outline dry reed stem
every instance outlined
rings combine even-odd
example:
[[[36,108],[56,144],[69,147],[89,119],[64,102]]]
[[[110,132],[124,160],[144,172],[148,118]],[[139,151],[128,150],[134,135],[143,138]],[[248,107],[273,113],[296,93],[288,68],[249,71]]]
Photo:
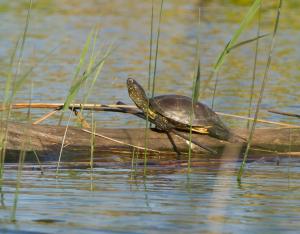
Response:
[[[57,109],[55,110],[54,110],[46,114],[32,123],[34,125],[38,124],[42,122],[53,115],[54,114],[58,112],[60,110]]]
[[[125,145],[139,149],[144,150],[146,149],[146,148],[134,145],[127,143],[111,138],[98,133],[94,133],[91,131],[84,129],[80,129],[83,131],[90,134],[94,134],[96,136],[101,137],[108,140],[124,145]],[[160,153],[160,151],[155,150],[147,148],[147,152],[148,151],[154,152],[156,153]]]

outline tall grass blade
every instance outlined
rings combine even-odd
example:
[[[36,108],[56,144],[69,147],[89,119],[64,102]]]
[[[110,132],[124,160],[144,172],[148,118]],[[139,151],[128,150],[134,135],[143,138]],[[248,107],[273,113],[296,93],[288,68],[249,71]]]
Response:
[[[23,56],[24,48],[27,36],[28,29],[30,20],[32,5],[32,0],[30,0],[26,18],[25,26],[21,41],[20,53],[19,56],[15,78],[15,80],[20,72]]]
[[[267,34],[259,35],[259,33],[256,37],[248,39],[236,44],[229,48],[228,49],[226,53],[228,53],[232,50],[247,44],[251,43],[255,41],[257,42],[261,39],[270,35],[269,33],[265,33]],[[259,14],[260,16],[260,13]]]
[[[149,96],[151,85],[151,81],[152,63],[152,56],[153,38],[153,33],[154,15],[154,0],[152,0],[151,18],[150,33],[149,52],[149,57],[148,76],[148,98]],[[148,128],[151,127],[151,124],[149,124],[149,117],[148,112],[147,110],[146,117],[145,127],[144,138],[144,149],[145,147],[144,154],[144,176],[146,175],[147,157],[148,139]],[[148,99],[147,108],[148,109],[149,107],[149,101]],[[134,152],[133,153],[134,155]]]
[[[14,63],[15,59],[19,44],[21,39],[19,38],[15,44],[15,46],[12,55],[10,59],[9,70],[8,76],[7,76],[5,88],[4,95],[3,107],[6,106],[8,106],[9,102],[9,91],[11,91],[12,84],[13,68]]]
[[[244,155],[243,161],[240,167],[237,178],[238,182],[241,182],[241,179],[244,169],[252,141],[253,136],[256,125],[259,112],[260,108],[266,83],[267,83],[268,78],[269,68],[271,63],[273,51],[275,44],[275,40],[278,28],[280,16],[282,5],[282,0],[278,0],[278,2],[277,13],[274,27],[272,37],[271,44],[270,48],[267,62],[264,74],[260,92],[257,104],[253,122],[251,128],[246,149]]]
[[[92,35],[93,35],[93,31],[92,29],[90,33],[88,36],[81,53],[80,57],[79,62],[76,68],[75,73],[72,84],[70,88],[66,99],[64,103],[63,111],[64,111],[69,108],[70,103],[73,101],[79,90],[84,80],[85,76],[86,75],[84,75],[79,78],[79,74],[82,69],[83,66],[88,52],[91,41]]]
[[[26,140],[22,142],[21,149],[19,156],[19,160],[18,167],[16,184],[16,188],[14,196],[13,209],[12,207],[11,221],[16,221],[16,214],[19,197],[19,194],[23,169],[24,163],[26,156],[26,150],[23,148],[27,145],[31,145],[31,136],[29,135],[29,131],[31,123],[31,109],[30,104],[27,112],[27,125],[25,129],[24,130],[24,135]],[[30,103],[32,102],[32,96],[33,84],[31,80],[30,96],[29,94],[29,97]]]
[[[9,72],[6,81],[4,93],[4,98],[3,102],[2,107],[5,111],[1,111],[1,123],[2,123],[0,131],[0,191],[2,188],[2,181],[4,168],[5,154],[7,131],[7,124],[4,124],[6,119],[7,121],[11,108],[8,109],[10,110],[5,110],[4,107],[9,106],[10,106],[9,99],[10,96],[9,91],[11,90],[12,82],[13,70],[13,66],[15,59],[20,39],[18,39],[16,43],[12,54],[10,60],[9,68]]]
[[[250,91],[250,96],[248,110],[248,118],[250,118],[251,114],[252,105],[253,101],[254,91],[256,76],[257,64],[258,52],[259,44],[259,40],[256,41],[255,50],[255,54],[253,68],[252,79]],[[260,5],[260,9],[258,13],[258,19],[257,32],[257,36],[259,36],[260,32],[261,14],[261,7]],[[248,120],[247,123],[247,129],[251,128],[250,127],[250,120]]]
[[[199,94],[201,77],[201,63],[200,44],[200,38],[201,30],[200,26],[201,14],[200,16],[201,11],[199,7],[198,23],[198,27],[197,34],[198,34],[197,38],[196,55],[195,71],[194,74],[195,74],[194,78],[193,93],[192,97],[193,103],[195,103],[197,102],[199,98]]]
[[[155,92],[156,75],[157,67],[157,63],[159,47],[160,29],[162,14],[163,8],[163,4],[164,0],[161,0],[161,1],[158,24],[156,42],[155,55],[153,72],[152,85],[151,97],[153,97]],[[149,72],[148,83],[148,87],[150,87],[151,79],[151,70],[152,56],[153,30],[153,25],[154,17],[153,13],[154,3],[152,0],[151,26],[150,34],[150,45]],[[145,138],[144,162],[144,177],[146,176],[147,168],[147,154],[148,136],[149,120],[148,112],[147,111],[146,119]],[[149,109],[149,99],[147,105]]]
[[[82,71],[86,61],[88,52],[90,48],[92,37],[94,38],[93,45],[96,43],[96,38],[97,30],[92,30],[88,36],[84,46],[79,60],[79,64],[77,65],[75,73],[72,84],[70,88],[66,99],[63,107],[63,111],[70,108],[70,104],[75,98],[79,91],[82,86],[93,73],[95,73],[94,79],[92,80],[91,85],[85,94],[84,99],[86,101],[95,82],[107,58],[113,50],[111,45],[108,49],[104,56],[96,62],[95,58],[97,58],[93,54],[94,46],[92,48],[92,55],[89,60],[87,67],[87,71],[86,69],[80,77],[79,72]],[[63,150],[64,143],[66,136],[72,113],[70,113],[62,142],[62,143],[57,164],[56,175],[58,175],[58,172]],[[64,111],[60,118],[59,124],[61,122],[63,117]]]
[[[212,74],[209,77],[204,83],[203,81],[202,95],[204,95],[204,92],[207,88],[212,79],[213,79],[220,69],[224,62],[230,48],[236,44],[240,36],[247,27],[250,22],[251,22],[257,11],[258,10],[262,0],[255,0],[245,16],[242,21],[238,29],[236,30],[231,39],[226,45],[225,47],[218,57],[217,61],[214,65]]]
[[[91,134],[91,141],[90,158],[90,174],[91,172],[90,179],[91,183],[90,188],[92,192],[94,189],[93,181],[94,173],[94,157],[95,145],[95,141],[96,125],[96,121],[94,119],[94,115],[92,111],[92,130],[93,134]]]
[[[149,49],[149,57],[148,74],[148,90],[150,90],[151,84],[151,80],[152,64],[152,55],[153,39],[153,32],[154,16],[154,0],[152,0],[151,18],[150,34]]]
[[[12,95],[9,101],[10,102],[12,102],[14,97],[16,94],[21,88],[24,85],[27,80],[29,76],[37,66],[43,62],[45,62],[49,57],[49,56],[53,54],[54,52],[59,46],[57,46],[44,56],[40,59],[39,60],[36,64],[28,69],[15,83],[13,89]]]
[[[63,110],[64,110],[68,109],[71,103],[75,98],[84,82],[87,80],[90,75],[97,71],[98,68],[101,67],[99,71],[97,72],[100,72],[103,65],[108,56],[110,55],[113,50],[112,46],[110,46],[106,54],[91,68],[89,72],[85,71],[82,76],[78,79],[78,74],[75,75],[73,85],[70,87],[66,100],[65,99]],[[77,70],[76,73],[82,69],[83,65],[84,64],[80,62],[76,70]],[[83,58],[83,55],[85,58],[86,48],[84,48],[80,60],[84,59]],[[89,41],[88,45],[90,43]]]
[[[161,18],[162,18],[163,6],[164,0],[161,0],[160,10],[159,17],[157,32],[156,43],[155,55],[154,66],[153,75],[152,90],[151,97],[154,97],[155,92],[156,80],[157,64],[158,55],[159,47],[160,32]]]
[[[24,163],[24,160],[26,155],[26,151],[23,150],[20,152],[19,159],[17,174],[15,195],[14,197],[12,211],[10,219],[13,222],[17,221],[16,220],[16,214],[18,201],[20,186],[20,182],[22,174],[22,167]]]
[[[15,82],[20,72],[23,58],[23,53],[26,40],[30,20],[32,5],[32,0],[30,0],[29,3],[24,30],[22,36],[17,42],[14,49],[10,62],[10,73],[9,71],[7,82],[5,86],[4,101],[4,105],[11,105],[13,94],[13,90],[11,91],[11,95],[9,95],[9,91],[11,90],[11,87]],[[0,166],[0,185],[2,191],[2,182],[4,170],[4,166],[6,150],[6,142],[8,131],[8,126],[7,124],[3,124],[3,128],[0,133],[1,134],[0,139],[1,139],[0,146],[1,165]],[[2,115],[3,121],[4,119],[4,114],[6,115],[5,117],[6,123],[7,123],[10,117],[11,112],[11,108],[8,108],[7,112]],[[15,59],[18,56],[18,59],[16,71],[13,78],[13,66]],[[20,49],[18,54],[18,46],[20,42],[21,44]]]
[[[250,22],[251,22],[256,13],[260,7],[261,3],[262,0],[255,0],[238,28],[233,35],[232,39],[228,42],[225,48],[222,52],[218,59],[216,64],[214,66],[214,70],[217,71],[218,71],[224,62],[227,53],[225,52],[227,51],[234,45],[238,42],[237,41]]]
[[[93,79],[92,79],[85,95],[84,98],[83,104],[87,103],[87,101],[89,97],[93,87],[94,87],[98,77],[100,77],[99,76],[106,61],[106,59],[102,59],[101,61],[96,68],[95,72],[94,73]],[[104,58],[108,57],[112,50],[112,45],[110,45],[104,55]],[[90,71],[86,73],[89,74],[92,72]]]
[[[89,74],[91,74],[94,72],[92,80],[89,82],[84,82],[85,85],[86,83],[85,90],[85,92],[83,98],[82,106],[80,111],[82,111],[84,106],[87,102],[91,92],[99,76],[106,61],[106,59],[101,59],[97,66],[95,68],[95,64],[99,57],[102,52],[101,49],[95,56],[94,51],[95,53],[96,44],[97,40],[98,30],[95,30],[93,38],[93,45],[91,50],[91,54],[88,66],[84,74],[87,74],[86,80],[88,78]],[[113,44],[110,44],[104,54],[104,58],[108,57],[111,52],[113,48],[112,49]]]
[[[201,77],[201,63],[200,44],[200,36],[201,30],[200,26],[201,20],[201,10],[199,7],[198,17],[197,40],[196,51],[196,55],[195,68],[194,75],[193,84],[192,101],[190,114],[190,118],[189,123],[190,121],[189,138],[188,158],[188,172],[192,171],[191,170],[191,158],[192,138],[192,126],[194,115],[194,106],[197,102],[199,98],[199,93]]]
[[[67,122],[67,123],[65,131],[63,136],[60,150],[58,159],[57,163],[56,172],[56,177],[58,177],[59,169],[62,156],[64,145],[67,133],[67,132],[70,122],[72,114],[72,113],[71,111]]]

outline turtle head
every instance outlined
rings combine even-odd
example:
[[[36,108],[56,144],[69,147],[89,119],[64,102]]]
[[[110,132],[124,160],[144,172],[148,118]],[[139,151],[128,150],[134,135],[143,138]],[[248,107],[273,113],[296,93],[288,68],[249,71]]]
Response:
[[[133,102],[134,102],[139,109],[143,110],[144,113],[146,113],[148,108],[148,101],[149,101],[145,92],[143,88],[138,82],[131,78],[129,78],[128,77],[127,82],[128,93]]]

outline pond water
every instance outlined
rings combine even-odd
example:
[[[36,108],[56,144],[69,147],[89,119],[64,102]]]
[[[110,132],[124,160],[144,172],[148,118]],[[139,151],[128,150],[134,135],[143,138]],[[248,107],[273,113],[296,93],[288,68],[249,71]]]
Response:
[[[16,170],[14,164],[6,165],[4,176],[0,209],[0,232],[5,233],[118,233],[244,233],[293,233],[300,229],[300,180],[299,160],[288,158],[281,162],[259,159],[248,164],[244,179],[240,185],[235,181],[239,163],[201,158],[189,174],[184,165],[161,167],[149,166],[146,179],[142,175],[143,168],[138,168],[136,175],[127,164],[123,167],[96,167],[91,176],[90,170],[70,168],[61,170],[57,179],[54,165],[44,165],[45,172],[42,176],[36,166],[26,165],[23,172],[17,205],[16,222],[10,222],[16,187]],[[148,74],[151,9],[151,1],[125,0],[91,0],[87,1],[71,0],[42,0],[34,2],[21,70],[21,75],[31,67],[35,67],[29,78],[16,95],[15,102],[63,102],[71,85],[85,40],[93,27],[100,29],[96,48],[102,48],[103,54],[111,43],[116,47],[105,63],[88,100],[89,103],[111,104],[121,100],[130,104],[125,82],[128,76],[134,77],[146,87]],[[203,80],[207,80],[218,55],[230,39],[248,8],[246,1],[201,1],[193,0],[185,1],[165,1],[161,27],[157,68],[157,94],[173,93],[191,96],[192,90],[192,77],[196,53],[198,10],[201,4],[201,74]],[[300,31],[299,2],[290,0],[284,3],[275,49],[269,74],[269,80],[264,97],[260,117],[265,119],[297,123],[297,119],[269,114],[266,109],[272,108],[297,113],[300,93],[299,89]],[[232,51],[219,74],[220,79],[216,97],[215,110],[232,114],[247,115],[253,66],[255,42]],[[13,49],[24,28],[28,2],[3,0],[0,4],[0,18],[2,22],[0,33],[0,87],[3,88]],[[129,115],[110,113],[96,113],[97,127],[144,127],[144,122]],[[255,94],[257,98],[271,38],[267,37],[260,41]],[[261,27],[262,34],[271,32],[275,14],[274,6],[268,2],[264,5]],[[256,27],[255,23],[242,35],[242,41],[256,36]],[[26,110],[13,111],[13,119],[21,121],[26,119]],[[228,125],[244,127],[246,122],[229,119],[223,119]],[[210,105],[213,90],[209,89],[203,95],[202,101]],[[154,17],[156,30],[160,2],[155,1]],[[39,118],[45,111],[33,110],[32,119]],[[46,123],[55,124],[60,119],[57,114]],[[76,102],[82,101],[83,94],[79,93]],[[46,60],[41,59],[56,47]]]
[[[0,232],[25,231],[32,233],[143,233],[272,233],[294,233],[299,230],[300,196],[300,183],[299,162],[283,162],[279,166],[274,162],[266,162],[262,161],[249,163],[243,182],[239,185],[236,180],[236,172],[237,164],[231,162],[221,163],[216,161],[210,162],[203,160],[203,165],[193,168],[191,174],[186,173],[185,167],[148,168],[148,175],[145,179],[139,174],[125,168],[98,168],[94,170],[92,180],[90,170],[63,169],[56,178],[55,171],[48,168],[43,176],[39,171],[24,170],[17,209],[17,223],[9,222],[15,189],[16,174],[14,170],[7,168],[5,173],[0,224]]]

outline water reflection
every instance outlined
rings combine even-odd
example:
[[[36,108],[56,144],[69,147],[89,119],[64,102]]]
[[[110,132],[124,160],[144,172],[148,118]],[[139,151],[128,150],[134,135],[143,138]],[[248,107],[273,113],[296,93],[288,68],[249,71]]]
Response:
[[[162,168],[153,168],[146,178],[142,176],[142,172],[135,177],[131,177],[131,170],[124,169],[95,168],[93,176],[93,191],[90,190],[90,170],[61,170],[57,180],[54,170],[46,170],[45,176],[35,171],[25,170],[17,213],[17,225],[7,222],[12,201],[15,183],[15,170],[6,170],[3,190],[4,198],[1,212],[1,228],[21,228],[18,230],[45,231],[52,231],[64,230],[68,232],[80,233],[83,229],[90,233],[101,230],[113,232],[133,232],[137,230],[142,230],[146,232],[164,231],[168,233],[175,232],[179,233],[187,231],[191,233],[202,231],[220,231],[247,230],[253,233],[260,233],[267,230],[295,230],[300,227],[298,221],[299,205],[299,163],[285,164],[278,166],[274,163],[257,163],[254,167],[251,163],[241,186],[236,183],[236,164],[227,162],[221,169],[210,170],[209,166],[193,168],[192,173],[188,175],[180,170],[172,171]]]

